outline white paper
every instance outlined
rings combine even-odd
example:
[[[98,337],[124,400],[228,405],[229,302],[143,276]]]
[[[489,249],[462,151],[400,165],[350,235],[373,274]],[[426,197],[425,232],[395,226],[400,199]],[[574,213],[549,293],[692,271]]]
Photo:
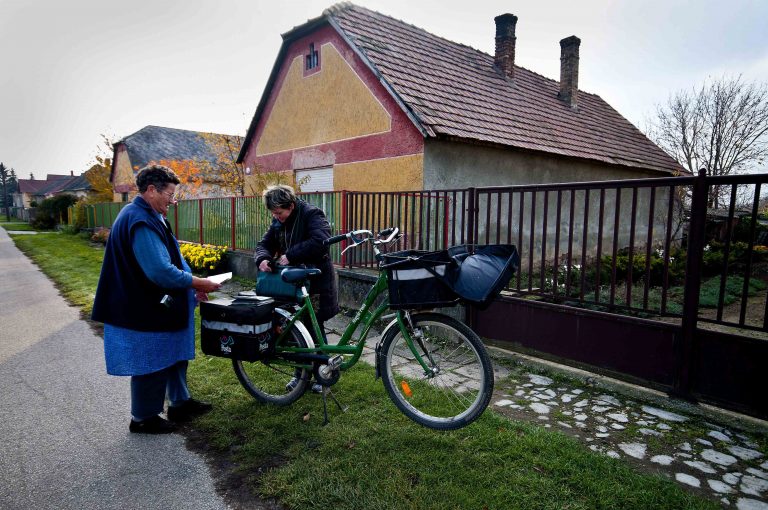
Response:
[[[206,278],[216,283],[221,284],[226,281],[231,279],[232,277],[232,272],[226,272],[228,273],[223,273],[215,275],[209,276]]]

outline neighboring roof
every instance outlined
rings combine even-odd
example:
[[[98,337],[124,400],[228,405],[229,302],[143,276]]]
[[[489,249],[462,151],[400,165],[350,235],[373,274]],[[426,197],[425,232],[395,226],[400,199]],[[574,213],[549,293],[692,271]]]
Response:
[[[149,125],[115,143],[115,145],[124,144],[128,153],[132,166],[142,168],[152,161],[169,160],[202,160],[216,162],[216,155],[212,153],[206,140],[202,135],[227,136],[238,140],[238,144],[242,142],[242,137],[231,135],[225,135],[214,133],[207,133],[155,126]]]
[[[18,179],[18,192],[21,193],[37,194],[39,189],[46,187],[48,184],[48,180],[22,179]]]
[[[46,180],[22,179],[18,180],[20,193],[28,193],[35,196],[42,196],[69,191],[86,191],[92,189],[84,175],[77,176],[49,174]]]
[[[597,95],[579,91],[578,107],[575,111],[558,98],[559,83],[515,65],[515,79],[511,83],[494,69],[494,57],[473,48],[441,38],[412,25],[368,9],[345,2],[326,10],[322,17],[311,20],[283,35],[284,42],[261,102],[248,131],[239,160],[243,159],[279,68],[280,61],[290,43],[327,22],[342,36],[389,89],[425,136],[472,141],[538,151],[669,173],[686,172],[682,167]],[[495,33],[490,27],[489,38]]]

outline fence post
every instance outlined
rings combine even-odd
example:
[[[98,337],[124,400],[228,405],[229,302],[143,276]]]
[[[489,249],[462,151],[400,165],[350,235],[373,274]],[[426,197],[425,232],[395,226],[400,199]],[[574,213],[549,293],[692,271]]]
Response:
[[[347,190],[341,190],[341,219],[342,223],[340,232],[344,234],[348,232],[348,203]],[[340,263],[343,268],[346,264],[346,254],[342,253]]]
[[[467,231],[466,244],[474,244],[475,225],[477,216],[476,189],[474,186],[466,189],[468,195],[467,212]],[[473,305],[467,304],[465,308],[465,322],[471,329],[475,330],[477,323],[477,314]]]
[[[234,251],[236,247],[236,212],[235,197],[231,197],[231,242],[230,247],[231,251]]]
[[[686,274],[684,293],[683,314],[680,332],[676,336],[673,350],[675,357],[675,365],[671,393],[675,396],[694,401],[691,390],[693,376],[692,371],[695,338],[697,327],[700,289],[701,285],[700,275],[703,262],[704,236],[707,206],[708,189],[705,169],[701,169],[692,189],[691,216],[689,227],[687,247]]]
[[[475,232],[477,212],[476,193],[476,187],[471,187],[466,190],[468,194],[467,219],[467,233],[466,244],[475,244],[474,234]]]
[[[203,227],[203,203],[202,199],[198,199],[199,221],[199,240],[201,245],[204,244]]]

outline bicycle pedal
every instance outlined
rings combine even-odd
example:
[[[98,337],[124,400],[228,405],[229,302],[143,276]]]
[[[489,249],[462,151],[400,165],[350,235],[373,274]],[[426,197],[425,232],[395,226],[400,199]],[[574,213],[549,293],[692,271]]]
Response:
[[[335,370],[339,368],[342,364],[343,362],[343,356],[338,354],[333,356],[328,360],[327,365],[330,370]]]

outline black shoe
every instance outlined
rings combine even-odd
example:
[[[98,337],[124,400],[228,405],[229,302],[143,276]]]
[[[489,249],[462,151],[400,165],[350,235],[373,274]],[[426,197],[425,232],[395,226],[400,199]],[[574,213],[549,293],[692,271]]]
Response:
[[[131,420],[129,427],[130,433],[161,434],[173,433],[176,429],[176,426],[168,421],[159,416],[155,416],[145,420],[139,421]]]
[[[180,406],[169,406],[167,412],[168,420],[175,422],[183,422],[204,414],[212,410],[213,406],[209,403],[199,401],[191,398],[191,399],[184,401]]]

